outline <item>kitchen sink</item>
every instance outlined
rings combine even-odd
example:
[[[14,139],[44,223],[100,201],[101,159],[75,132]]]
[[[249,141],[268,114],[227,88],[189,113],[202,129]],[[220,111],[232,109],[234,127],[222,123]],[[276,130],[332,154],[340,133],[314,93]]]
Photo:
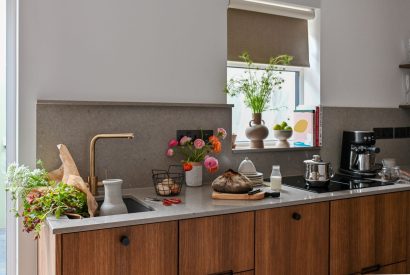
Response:
[[[151,207],[145,205],[141,202],[131,197],[124,196],[123,199],[126,206],[128,210],[128,213],[133,213],[144,212],[153,211],[155,210]],[[102,198],[96,198],[99,207],[101,206],[104,200],[103,196]]]

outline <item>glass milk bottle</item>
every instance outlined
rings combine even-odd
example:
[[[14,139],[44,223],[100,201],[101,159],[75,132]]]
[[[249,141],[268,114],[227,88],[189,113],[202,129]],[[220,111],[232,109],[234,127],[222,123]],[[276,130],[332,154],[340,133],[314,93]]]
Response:
[[[272,172],[270,178],[270,185],[272,190],[276,191],[280,191],[281,189],[282,181],[282,177],[280,171],[280,166],[278,165],[273,165],[272,168]]]

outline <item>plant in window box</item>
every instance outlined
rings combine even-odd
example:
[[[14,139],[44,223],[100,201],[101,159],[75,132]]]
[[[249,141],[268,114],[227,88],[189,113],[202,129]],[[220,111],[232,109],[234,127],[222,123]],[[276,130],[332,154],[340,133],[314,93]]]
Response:
[[[284,79],[280,77],[278,65],[288,65],[293,59],[293,57],[288,55],[280,55],[275,57],[271,57],[268,64],[265,68],[260,68],[254,65],[249,53],[245,52],[239,56],[242,61],[246,63],[247,70],[244,77],[233,78],[229,80],[225,88],[225,93],[232,97],[237,96],[242,94],[245,98],[244,102],[246,106],[252,110],[252,119],[249,123],[249,126],[246,130],[246,136],[251,140],[251,148],[264,148],[263,140],[268,136],[269,130],[262,119],[262,113],[268,109],[268,104],[271,98],[272,93],[281,89]],[[257,76],[255,69],[263,72],[261,76]]]

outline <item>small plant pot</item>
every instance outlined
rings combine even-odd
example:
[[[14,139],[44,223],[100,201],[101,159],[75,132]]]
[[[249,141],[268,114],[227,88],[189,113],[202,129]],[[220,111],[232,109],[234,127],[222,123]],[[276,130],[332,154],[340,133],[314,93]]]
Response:
[[[278,140],[275,145],[276,148],[289,148],[290,146],[289,142],[287,141],[293,134],[293,130],[273,130],[275,139],[279,139]]]

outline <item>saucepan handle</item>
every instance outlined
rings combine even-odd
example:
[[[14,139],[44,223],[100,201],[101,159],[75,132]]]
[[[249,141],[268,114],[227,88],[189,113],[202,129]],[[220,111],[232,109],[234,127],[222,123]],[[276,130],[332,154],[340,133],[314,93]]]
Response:
[[[329,164],[329,170],[330,176],[329,174],[330,178],[333,178],[335,175],[333,168],[331,164]]]

